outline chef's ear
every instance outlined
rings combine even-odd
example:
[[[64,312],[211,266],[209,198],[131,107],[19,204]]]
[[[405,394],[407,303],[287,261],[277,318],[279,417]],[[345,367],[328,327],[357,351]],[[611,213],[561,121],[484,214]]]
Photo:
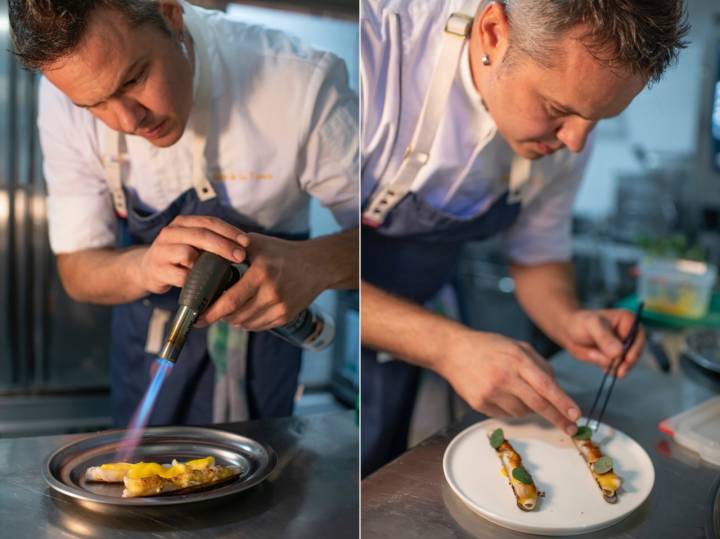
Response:
[[[156,0],[159,12],[172,32],[176,35],[181,35],[184,30],[184,26],[183,15],[184,11],[183,7],[178,0]]]
[[[509,41],[510,27],[505,8],[502,2],[490,2],[478,10],[474,22],[474,30],[480,38],[481,46],[484,53],[488,55],[492,63],[498,63],[502,58],[506,52]]]

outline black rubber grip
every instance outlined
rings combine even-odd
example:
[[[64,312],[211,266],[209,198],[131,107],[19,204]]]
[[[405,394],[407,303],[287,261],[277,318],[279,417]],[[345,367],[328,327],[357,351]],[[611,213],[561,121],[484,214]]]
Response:
[[[221,295],[223,291],[239,280],[239,272],[229,261],[213,253],[203,252],[195,263],[181,291],[179,301],[180,305],[186,306],[200,314]]]

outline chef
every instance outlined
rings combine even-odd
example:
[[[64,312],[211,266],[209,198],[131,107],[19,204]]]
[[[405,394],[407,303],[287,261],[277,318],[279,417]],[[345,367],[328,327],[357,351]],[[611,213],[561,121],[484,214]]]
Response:
[[[258,418],[291,414],[300,364],[300,350],[265,331],[290,321],[324,289],[357,287],[357,98],[348,87],[345,64],[330,53],[315,51],[283,33],[230,20],[223,13],[201,9],[177,0],[103,0],[80,2],[68,0],[11,0],[9,5],[15,52],[25,66],[41,72],[38,121],[47,183],[50,239],[65,290],[77,301],[114,305],[112,328],[111,375],[114,420],[119,425],[126,425],[148,385],[151,366],[162,344],[168,322],[177,305],[177,293],[201,251],[211,251],[233,262],[251,261],[250,271],[207,310],[200,325],[221,321],[250,332],[242,342],[245,415]],[[193,330],[157,401],[151,423],[200,423],[237,418],[225,408],[218,415],[214,395],[216,372],[208,353],[206,329]],[[330,209],[343,232],[308,240],[309,200],[313,196]]]
[[[589,135],[598,121],[620,114],[649,82],[657,80],[684,45],[685,27],[682,0],[588,2],[584,0],[511,0],[481,3],[477,0],[407,2],[400,0],[363,0],[361,5],[362,327],[362,472],[364,476],[404,451],[421,366],[441,374],[470,406],[487,415],[520,417],[534,410],[571,435],[581,411],[556,383],[546,362],[527,343],[468,328],[422,307],[454,275],[464,242],[499,236],[514,280],[516,296],[528,315],[546,334],[577,358],[604,368],[622,352],[622,341],[632,325],[632,313],[618,309],[590,310],[582,308],[576,295],[570,260],[571,209],[589,154]],[[639,358],[645,338],[640,334],[618,371],[622,378]]]

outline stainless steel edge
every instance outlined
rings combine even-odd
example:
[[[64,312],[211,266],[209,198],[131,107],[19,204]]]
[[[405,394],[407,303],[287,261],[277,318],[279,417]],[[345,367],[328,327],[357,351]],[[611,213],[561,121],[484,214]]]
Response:
[[[264,461],[246,478],[237,483],[233,483],[202,492],[177,496],[159,497],[120,498],[112,496],[105,496],[65,483],[56,477],[55,468],[60,465],[60,460],[87,451],[115,443],[120,440],[127,431],[115,429],[87,436],[54,450],[45,460],[42,469],[43,478],[51,488],[60,493],[81,502],[85,506],[94,510],[104,510],[104,506],[112,506],[118,509],[136,507],[161,507],[175,505],[182,505],[209,501],[233,495],[258,485],[269,476],[277,463],[277,456],[272,448],[251,438],[230,432],[199,427],[154,427],[145,430],[143,436],[147,438],[177,437],[190,440],[209,441],[219,444],[224,442],[223,449],[232,451],[247,457],[241,450],[246,445],[261,450],[264,454]]]

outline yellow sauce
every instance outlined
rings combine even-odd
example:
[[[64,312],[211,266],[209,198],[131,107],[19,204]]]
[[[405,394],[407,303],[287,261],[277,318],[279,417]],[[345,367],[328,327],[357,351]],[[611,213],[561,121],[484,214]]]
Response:
[[[120,463],[113,463],[105,464],[101,465],[100,469],[107,471],[126,471],[133,465],[129,463],[122,462]]]
[[[214,457],[210,456],[202,459],[197,459],[189,461],[186,464],[190,469],[195,470],[200,470],[205,469],[210,466],[214,465]]]
[[[140,479],[154,476],[158,476],[167,479],[173,478],[191,471],[198,470],[202,470],[214,464],[214,457],[205,457],[207,458],[191,460],[185,463],[180,463],[174,460],[172,465],[161,465],[157,463],[149,463],[141,462],[130,466],[126,476],[131,479]]]
[[[601,487],[604,490],[610,491],[614,493],[620,486],[621,482],[619,478],[613,472],[609,472],[604,474],[594,474]]]

